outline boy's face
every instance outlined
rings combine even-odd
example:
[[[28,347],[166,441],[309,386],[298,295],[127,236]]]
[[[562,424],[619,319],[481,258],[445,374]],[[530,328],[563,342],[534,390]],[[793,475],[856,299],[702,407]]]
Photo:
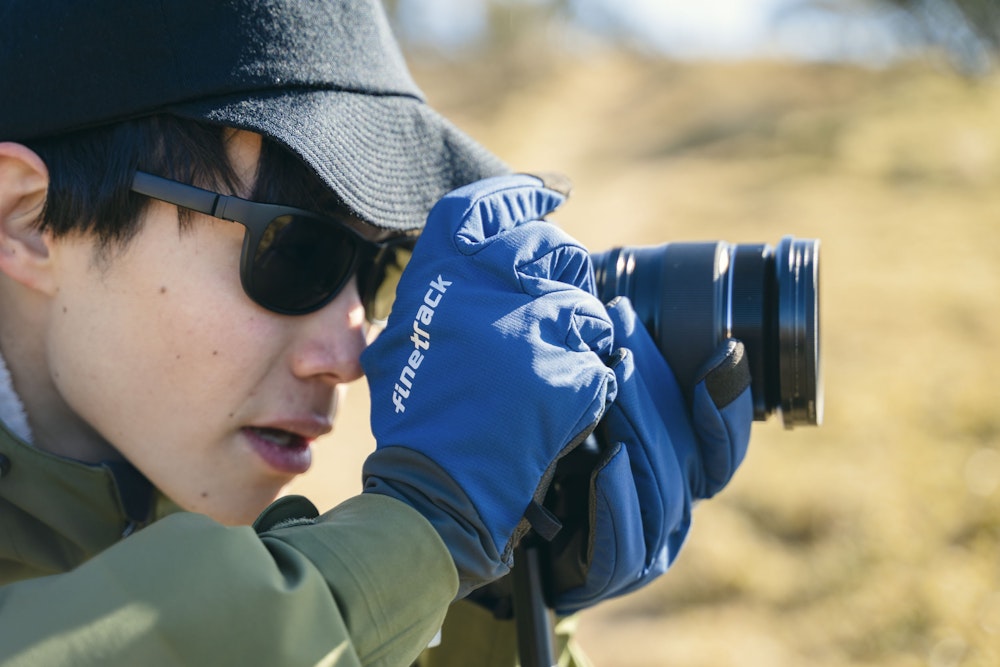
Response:
[[[363,307],[352,284],[324,308],[305,316],[283,316],[263,309],[244,295],[238,275],[244,227],[195,213],[191,226],[180,231],[176,207],[152,201],[140,232],[123,250],[113,252],[106,261],[96,261],[93,239],[72,238],[55,241],[52,252],[59,288],[51,305],[45,345],[49,374],[55,392],[49,416],[80,438],[108,442],[184,509],[203,512],[225,523],[250,523],[293,477],[309,468],[309,441],[330,431],[340,389],[362,375],[359,357],[367,342]],[[246,183],[251,184],[259,152],[259,137],[237,132],[231,140],[231,158]],[[45,417],[33,416],[33,424],[45,425]]]

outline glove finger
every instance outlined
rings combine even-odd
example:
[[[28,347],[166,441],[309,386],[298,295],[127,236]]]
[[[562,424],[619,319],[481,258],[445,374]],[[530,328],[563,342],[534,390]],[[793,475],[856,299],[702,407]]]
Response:
[[[521,281],[521,289],[529,295],[536,296],[568,285],[595,294],[596,288],[590,254],[582,245],[557,226],[544,221],[544,217],[560,206],[566,199],[565,184],[555,183],[550,187],[549,182],[532,175],[516,174],[483,179],[448,193],[434,206],[410,262],[410,266],[442,261],[448,253],[441,250],[455,249],[462,255],[482,255],[480,262],[484,278],[502,283],[512,280]],[[446,262],[435,269],[443,274],[449,270]]]
[[[523,291],[528,294],[536,296],[569,286],[581,289],[592,295],[597,293],[591,256],[585,248],[560,229],[546,222],[530,223],[536,225],[549,225],[551,228],[546,235],[546,245],[537,245],[533,249],[529,244],[533,242],[537,244],[538,235],[528,236],[527,232],[532,230],[524,230],[524,241],[518,238],[520,230],[511,234],[511,238],[506,242],[516,244],[516,251],[519,261],[515,269]]]
[[[586,561],[588,565],[586,584],[558,594],[555,600],[555,608],[558,614],[568,614],[592,605],[603,599],[615,595],[617,591],[632,583],[638,575],[634,563],[645,563],[645,545],[640,517],[642,510],[632,479],[631,466],[626,448],[619,443],[614,446],[608,459],[591,477],[590,510],[591,521]]]
[[[685,400],[674,374],[633,308],[629,299],[625,297],[617,297],[605,306],[614,329],[615,347],[624,347],[631,350],[635,358],[642,361],[636,363],[637,369],[660,414],[667,415],[679,410],[685,415],[687,410]],[[685,419],[674,420],[679,423],[688,421]]]
[[[483,179],[457,189],[447,194],[435,204],[429,215],[426,229],[432,233],[443,233],[452,238],[456,247],[464,254],[472,254],[481,250],[482,245],[525,222],[539,220],[562,204],[566,198],[564,194],[546,186],[540,178],[525,174],[514,174]]]
[[[600,433],[604,442],[622,442],[628,451],[634,483],[642,509],[642,522],[646,543],[646,568],[652,565],[651,559],[660,554],[674,530],[686,531],[689,520],[691,501],[689,488],[680,466],[679,458],[670,435],[660,417],[642,378],[635,369],[634,356],[623,349],[624,354],[620,362],[614,366],[617,386],[617,395],[602,421]],[[676,555],[675,551],[669,554],[668,561]]]
[[[561,289],[539,296],[523,307],[513,308],[493,324],[504,336],[518,336],[530,330],[530,337],[538,344],[533,348],[537,357],[533,363],[535,370],[545,369],[551,385],[567,388],[576,393],[584,391],[596,377],[608,384],[607,402],[613,400],[615,393],[615,373],[604,364],[610,355],[614,336],[612,325],[603,306],[597,298],[579,289]],[[549,360],[568,351],[578,355],[575,362],[556,364]],[[485,348],[481,354],[491,358],[496,352]]]
[[[705,471],[704,487],[695,491],[698,496],[707,498],[719,492],[728,482],[746,455],[753,418],[753,407],[750,389],[750,372],[743,344],[735,339],[724,342],[715,356],[707,365],[708,369],[695,387],[692,403],[694,429],[702,443],[702,460]]]
[[[690,408],[672,371],[654,342],[639,319],[627,298],[619,297],[609,303],[607,309],[615,329],[615,345],[628,345],[634,352],[637,370],[655,408],[655,412],[668,430],[672,440],[674,452],[684,471],[685,478],[694,497],[702,497],[705,492],[705,473],[702,463],[703,452],[699,446],[700,440],[694,429]]]
[[[611,356],[614,339],[614,330],[605,310],[597,298],[578,290],[574,290],[572,297],[575,303],[572,308],[570,322],[564,344],[567,349],[593,352],[603,361]],[[614,396],[610,396],[608,400],[613,400]]]

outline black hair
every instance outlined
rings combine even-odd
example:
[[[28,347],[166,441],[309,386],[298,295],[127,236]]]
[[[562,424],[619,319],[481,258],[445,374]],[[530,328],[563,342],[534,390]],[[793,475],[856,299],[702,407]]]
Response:
[[[227,128],[162,114],[25,143],[45,162],[49,172],[50,183],[44,207],[37,222],[39,229],[47,230],[57,237],[78,233],[94,235],[101,251],[126,245],[139,229],[142,214],[150,200],[130,191],[133,172],[140,170],[213,190],[238,191],[240,184],[226,153]],[[264,137],[257,175],[250,198],[256,201],[287,204],[322,213],[333,208],[343,209],[345,205],[304,163],[286,149]],[[181,223],[186,225],[191,216],[189,211],[180,208]]]

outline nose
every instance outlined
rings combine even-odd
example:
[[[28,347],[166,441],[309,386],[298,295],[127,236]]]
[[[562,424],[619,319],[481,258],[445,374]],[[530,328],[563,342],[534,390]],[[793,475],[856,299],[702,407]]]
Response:
[[[360,359],[361,354],[367,346],[367,325],[364,315],[364,308],[359,297],[356,283],[354,279],[328,304],[319,310],[300,317],[304,320],[299,344],[292,347],[291,367],[294,374],[304,380],[317,378],[332,385],[350,382],[359,378],[363,375]]]

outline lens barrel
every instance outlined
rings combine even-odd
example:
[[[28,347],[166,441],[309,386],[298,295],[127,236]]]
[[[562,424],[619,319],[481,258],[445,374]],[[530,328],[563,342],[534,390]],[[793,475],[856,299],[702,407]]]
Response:
[[[705,363],[724,340],[735,337],[743,341],[750,364],[754,419],[762,421],[779,410],[786,428],[802,425],[818,425],[822,422],[823,404],[819,332],[819,241],[798,239],[786,235],[775,248],[766,244],[732,244],[721,241],[664,244],[659,246],[621,247],[593,255],[599,297],[606,302],[617,296],[627,296],[685,391],[692,389]]]

